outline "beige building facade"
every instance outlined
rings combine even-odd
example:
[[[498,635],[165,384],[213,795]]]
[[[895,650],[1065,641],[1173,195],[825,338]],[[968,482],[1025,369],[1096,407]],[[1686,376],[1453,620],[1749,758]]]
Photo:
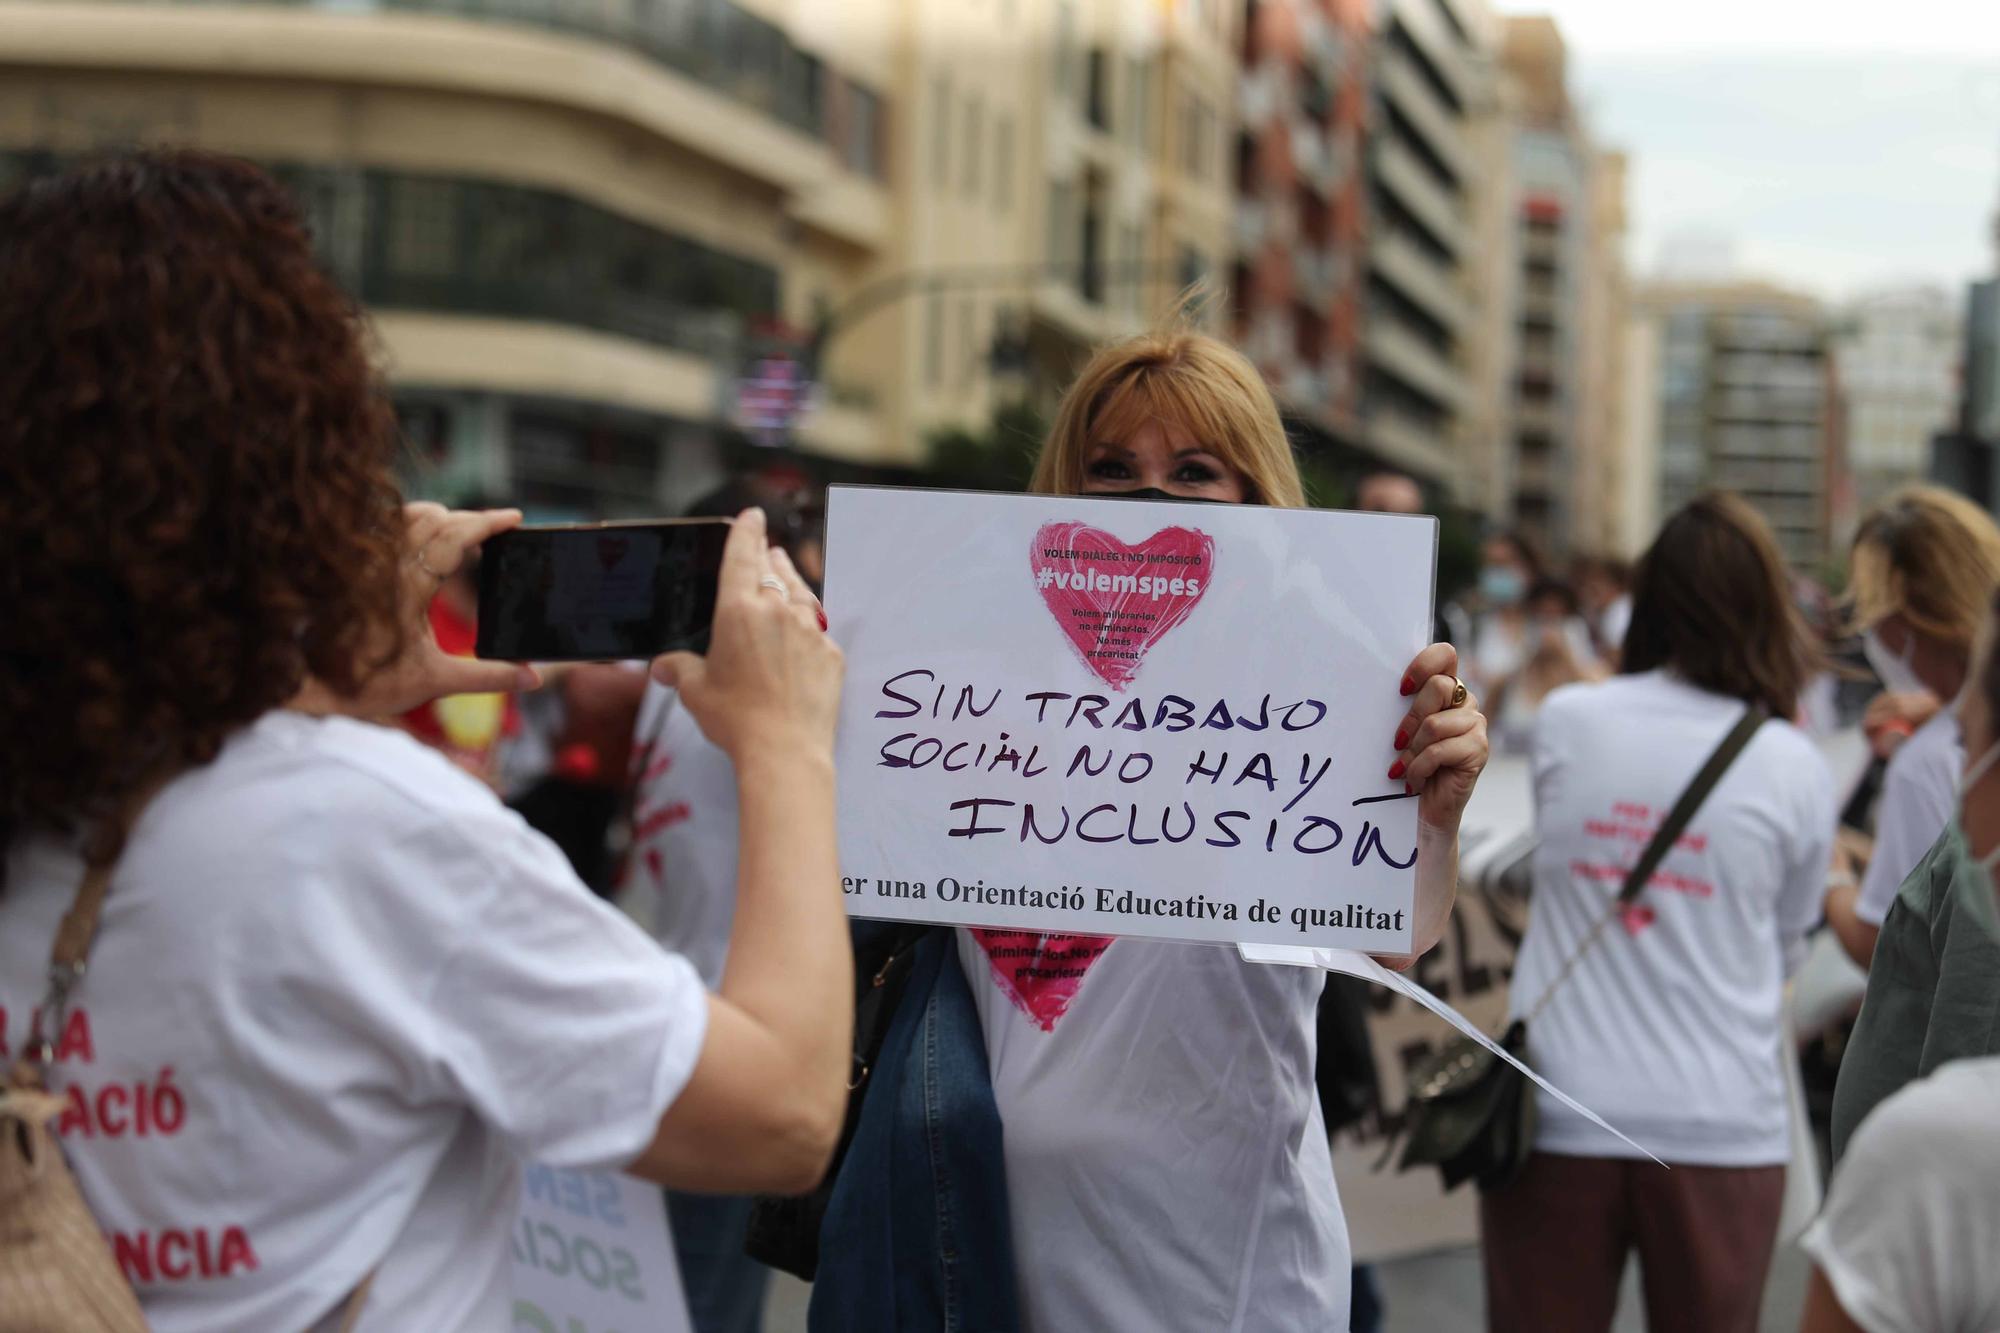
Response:
[[[811,362],[819,328],[818,387],[790,442],[832,475],[903,475],[923,465],[936,432],[979,428],[1012,401],[1050,403],[1094,343],[1161,319],[1189,283],[1227,273],[1237,6],[1214,0],[600,0],[390,0],[338,4],[0,0],[0,184],[130,143],[185,144],[248,156],[272,168],[301,196],[328,262],[371,310],[407,434],[432,465],[423,484],[443,493],[509,494],[549,513],[658,513],[760,457],[739,429],[736,384],[773,347]]]

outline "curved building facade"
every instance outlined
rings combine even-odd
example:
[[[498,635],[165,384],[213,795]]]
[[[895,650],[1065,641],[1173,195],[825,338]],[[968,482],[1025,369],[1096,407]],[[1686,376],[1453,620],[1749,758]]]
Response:
[[[893,265],[894,212],[883,166],[890,160],[889,45],[828,22],[814,35],[811,5],[756,0],[292,0],[237,4],[0,1],[0,187],[95,151],[138,143],[186,144],[247,156],[272,168],[302,199],[327,262],[370,308],[408,437],[424,460],[417,484],[438,494],[505,494],[547,515],[660,513],[712,484],[749,449],[730,425],[735,386],[752,348],[774,328],[800,328]],[[894,386],[902,320],[875,319],[832,348],[817,401],[797,423],[796,445],[837,472],[907,468],[921,460]]]

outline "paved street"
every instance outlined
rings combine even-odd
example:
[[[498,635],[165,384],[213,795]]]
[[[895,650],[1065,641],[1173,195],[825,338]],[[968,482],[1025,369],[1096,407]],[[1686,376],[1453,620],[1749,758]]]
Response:
[[[1389,1312],[1386,1333],[1477,1333],[1483,1322],[1483,1303],[1477,1251],[1459,1249],[1395,1262],[1380,1269]],[[1787,1247],[1778,1257],[1767,1291],[1762,1333],[1796,1333],[1808,1274],[1807,1262],[1797,1248]],[[782,1277],[774,1286],[764,1333],[804,1333],[807,1285]],[[1645,1322],[1639,1299],[1637,1273],[1628,1273],[1627,1289],[1613,1333],[1643,1333]]]

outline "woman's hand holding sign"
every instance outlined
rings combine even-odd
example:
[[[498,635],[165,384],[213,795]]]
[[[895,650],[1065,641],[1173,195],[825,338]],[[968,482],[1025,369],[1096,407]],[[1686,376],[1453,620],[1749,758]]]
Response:
[[[1486,720],[1456,674],[1459,657],[1450,644],[1433,644],[1414,657],[1402,681],[1402,692],[1412,700],[1392,742],[1397,754],[1387,774],[1419,797],[1418,850],[1412,956],[1377,958],[1385,965],[1401,971],[1432,947],[1441,936],[1454,904],[1457,879],[1457,837],[1461,816],[1489,756]]]
[[[1399,752],[1387,776],[1402,780],[1420,797],[1420,819],[1425,826],[1455,836],[1466,804],[1489,757],[1486,721],[1475,699],[1457,677],[1458,657],[1453,645],[1440,643],[1426,648],[1414,658],[1403,679],[1403,693],[1411,697],[1411,705],[1394,738],[1394,748]]]

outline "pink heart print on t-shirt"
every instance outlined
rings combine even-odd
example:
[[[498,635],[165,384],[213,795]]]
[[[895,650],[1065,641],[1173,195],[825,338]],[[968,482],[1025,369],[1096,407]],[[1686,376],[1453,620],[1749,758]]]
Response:
[[[1024,1014],[1045,1032],[1051,1032],[1074,998],[1088,970],[1111,943],[1113,938],[1070,934],[1048,934],[1015,930],[975,929],[971,932],[986,954],[994,980]]]
[[[1091,525],[1076,521],[1044,524],[1034,538],[1030,567],[1046,605],[1088,669],[1116,690],[1123,690],[1137,674],[1149,649],[1189,616],[1207,589],[1213,571],[1214,541],[1206,533],[1183,527],[1165,528],[1132,546]]]

